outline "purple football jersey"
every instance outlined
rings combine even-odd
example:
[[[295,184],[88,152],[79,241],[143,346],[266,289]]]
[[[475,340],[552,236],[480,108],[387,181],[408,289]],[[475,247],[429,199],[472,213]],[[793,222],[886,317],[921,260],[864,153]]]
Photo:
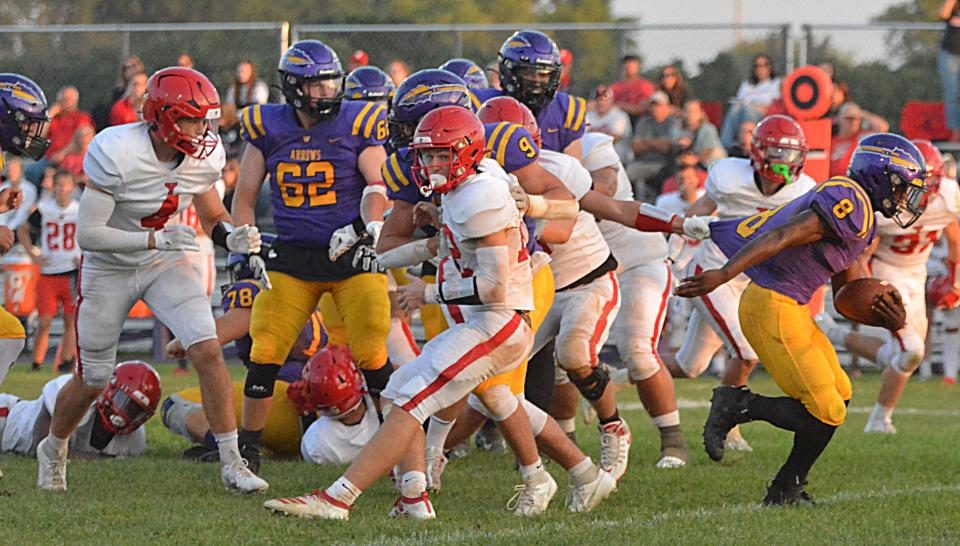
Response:
[[[785,224],[795,216],[807,210],[813,210],[828,229],[828,234],[814,243],[789,248],[746,271],[751,280],[759,285],[789,297],[802,304],[808,303],[814,292],[835,274],[850,268],[869,245],[876,232],[874,213],[867,193],[853,180],[843,177],[834,177],[780,207],[748,217],[711,223],[711,235],[713,240],[729,259],[750,241],[760,235]]]
[[[293,106],[276,104],[255,105],[240,111],[241,137],[263,153],[270,182],[271,198],[278,237],[282,241],[305,247],[327,246],[333,231],[357,219],[362,194],[367,184],[358,167],[358,156],[368,147],[383,145],[387,136],[386,119],[386,105],[370,102],[343,101],[338,117],[319,123],[309,130],[303,129],[297,121]]]
[[[540,110],[536,116],[541,133],[541,148],[562,153],[566,147],[577,140],[581,139],[585,131],[586,123],[586,100],[563,92],[558,92],[552,101]],[[491,98],[504,95],[503,91],[492,89],[473,90],[474,95],[482,103]]]

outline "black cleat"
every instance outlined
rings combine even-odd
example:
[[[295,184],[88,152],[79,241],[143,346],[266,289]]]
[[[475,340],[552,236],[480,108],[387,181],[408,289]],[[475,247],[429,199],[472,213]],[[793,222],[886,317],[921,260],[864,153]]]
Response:
[[[251,431],[240,429],[238,441],[240,454],[242,458],[246,460],[248,469],[255,474],[259,473],[261,462],[260,438],[262,431]]]
[[[498,429],[494,426],[484,426],[475,434],[475,444],[479,449],[500,454],[506,453],[507,449],[506,441]]]
[[[806,481],[795,483],[782,483],[775,479],[768,488],[766,495],[763,500],[763,506],[815,506],[816,504],[812,498],[804,489],[807,483]]]
[[[712,461],[719,461],[723,459],[725,439],[728,433],[734,426],[751,421],[747,414],[747,404],[752,397],[756,396],[745,387],[736,387],[721,385],[714,389],[711,399],[711,406],[709,414],[704,426],[703,437],[704,449]]]
[[[217,449],[212,450],[206,445],[198,444],[192,446],[184,451],[182,452],[182,459],[203,462],[213,462],[219,460],[219,453]],[[214,453],[217,457],[212,460],[209,458],[210,453]]]

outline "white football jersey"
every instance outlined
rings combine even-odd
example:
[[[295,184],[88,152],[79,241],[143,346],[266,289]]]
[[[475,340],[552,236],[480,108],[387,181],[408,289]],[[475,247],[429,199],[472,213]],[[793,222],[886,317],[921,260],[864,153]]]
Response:
[[[84,171],[96,187],[114,197],[116,208],[107,223],[109,227],[131,232],[138,232],[162,229],[166,224],[179,222],[178,213],[190,206],[193,195],[208,192],[220,177],[225,161],[225,152],[220,142],[208,158],[200,160],[186,155],[178,165],[166,165],[157,160],[148,132],[148,124],[141,122],[107,128],[96,135],[90,144],[84,160]],[[182,252],[161,252],[154,249],[121,253],[84,251],[85,262],[95,266],[135,268],[160,258],[176,259],[183,256]]]
[[[716,215],[723,219],[744,217],[775,208],[805,193],[816,186],[816,182],[806,174],[801,174],[797,180],[785,185],[773,195],[763,195],[754,180],[754,170],[749,159],[741,158],[725,158],[718,161],[710,168],[705,185],[706,194],[717,204]]]
[[[441,218],[444,235],[444,252],[449,255],[462,276],[469,277],[478,269],[476,240],[491,234],[508,229],[508,252],[511,259],[506,301],[498,304],[475,306],[476,310],[495,309],[532,310],[534,306],[530,257],[526,249],[526,230],[509,189],[509,177],[495,160],[485,158],[481,162],[478,174],[472,176],[443,195],[441,201]]]
[[[65,384],[71,380],[72,376],[68,374],[58,377],[46,383],[39,398],[35,400],[21,400],[10,407],[0,442],[0,451],[16,453],[31,456],[35,455],[37,446],[34,442],[36,437],[38,443],[45,435],[35,435],[34,430],[38,420],[44,410],[52,417],[58,394]],[[115,435],[103,451],[99,451],[90,446],[94,420],[98,419],[95,408],[92,404],[85,414],[69,442],[69,452],[90,455],[103,455],[119,457],[141,455],[146,449],[146,437],[144,427],[140,427],[128,435]]]
[[[41,272],[46,275],[61,274],[77,269],[75,260],[80,256],[81,252],[76,240],[76,231],[79,203],[75,198],[65,207],[60,207],[54,198],[41,200],[36,206],[41,218],[41,255],[42,259]]]
[[[607,260],[611,253],[594,216],[580,209],[571,234],[567,242],[560,244],[541,244],[550,257],[557,290],[564,288],[584,277],[599,267]],[[580,162],[568,155],[541,149],[540,164],[545,170],[558,178],[574,196],[578,201],[592,189],[592,179],[589,173]]]
[[[620,223],[607,220],[601,220],[598,227],[610,250],[617,259],[623,270],[646,263],[661,262],[667,257],[668,248],[665,236],[659,233],[643,232],[627,227]],[[630,181],[613,145],[613,137],[598,133],[586,133],[583,138],[584,167],[590,172],[607,167],[616,167],[618,171],[617,187],[612,199],[624,201],[633,201],[633,193]]]
[[[692,203],[687,201],[681,196],[679,191],[673,191],[658,196],[655,203],[655,206],[677,215],[681,216],[685,215]],[[693,199],[694,202],[704,194],[704,190],[698,188]]]
[[[301,442],[301,456],[308,462],[319,464],[331,464],[342,465],[351,463],[377,432],[380,422],[374,401],[365,394],[364,399],[366,411],[361,421],[355,425],[349,426],[344,424],[340,421],[327,416],[322,416],[311,424],[303,435]]]
[[[917,221],[906,230],[897,225],[893,219],[887,218],[880,213],[876,213],[876,220],[879,243],[873,255],[876,259],[906,269],[924,269],[932,251],[944,228],[954,221],[960,213],[960,188],[956,180],[943,177],[937,194],[929,197],[927,208]]]

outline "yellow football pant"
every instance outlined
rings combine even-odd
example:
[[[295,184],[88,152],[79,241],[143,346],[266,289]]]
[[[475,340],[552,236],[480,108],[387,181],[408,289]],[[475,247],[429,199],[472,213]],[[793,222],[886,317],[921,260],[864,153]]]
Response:
[[[386,276],[382,274],[362,273],[340,281],[323,282],[302,280],[280,272],[270,272],[273,289],[262,291],[254,301],[250,332],[252,338],[251,361],[260,364],[277,364],[285,361],[293,344],[323,295],[330,294],[335,309],[342,323],[347,345],[359,368],[369,370],[380,369],[387,361],[386,341],[390,325],[390,310]],[[321,305],[324,322],[333,343],[337,343],[335,333],[337,326],[335,317],[329,317]]]
[[[795,300],[751,282],[740,299],[739,316],[742,330],[765,368],[779,386],[788,396],[800,400],[812,415],[828,425],[838,426],[845,421],[846,405],[852,395],[852,387],[848,377],[841,367],[833,346],[811,317],[808,306],[798,304]]]
[[[287,396],[288,383],[278,380],[275,385],[273,400],[261,438],[262,445],[271,451],[274,455],[295,457],[300,454],[301,429],[299,412]],[[241,424],[242,408],[244,396],[244,382],[234,382],[234,392],[235,412],[238,428]],[[195,403],[202,404],[202,397],[199,386],[180,390],[177,394],[186,400]]]

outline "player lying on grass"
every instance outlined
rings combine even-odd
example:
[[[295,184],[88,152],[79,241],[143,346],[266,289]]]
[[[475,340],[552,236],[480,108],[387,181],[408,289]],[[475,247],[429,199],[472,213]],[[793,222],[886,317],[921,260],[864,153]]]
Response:
[[[714,391],[710,412],[704,428],[704,447],[712,460],[721,460],[727,432],[737,424],[759,419],[795,433],[791,453],[766,492],[765,506],[813,502],[804,489],[809,471],[845,419],[847,405],[852,394],[851,384],[825,334],[817,327],[806,304],[818,288],[831,279],[835,291],[860,274],[855,264],[875,236],[874,209],[907,228],[923,213],[925,166],[919,150],[905,138],[891,134],[876,134],[862,140],[853,154],[847,177],[835,177],[782,206],[744,218],[711,223],[712,239],[729,259],[721,268],[708,270],[683,280],[674,292],[683,297],[705,295],[744,272],[752,279],[741,298],[739,317],[744,333],[770,375],[788,396],[776,398],[755,394],[745,387],[719,386]],[[900,333],[905,321],[905,311],[901,300],[885,295],[874,301],[874,312],[889,330]]]
[[[69,455],[76,458],[121,457],[140,456],[146,449],[146,435],[143,426],[155,413],[161,394],[160,377],[151,366],[141,361],[121,362],[114,370],[110,382],[84,414],[68,445]],[[47,434],[60,390],[71,380],[71,375],[62,375],[46,383],[39,398],[32,400],[22,400],[11,394],[0,394],[0,452],[14,453],[35,457],[39,443]]]

